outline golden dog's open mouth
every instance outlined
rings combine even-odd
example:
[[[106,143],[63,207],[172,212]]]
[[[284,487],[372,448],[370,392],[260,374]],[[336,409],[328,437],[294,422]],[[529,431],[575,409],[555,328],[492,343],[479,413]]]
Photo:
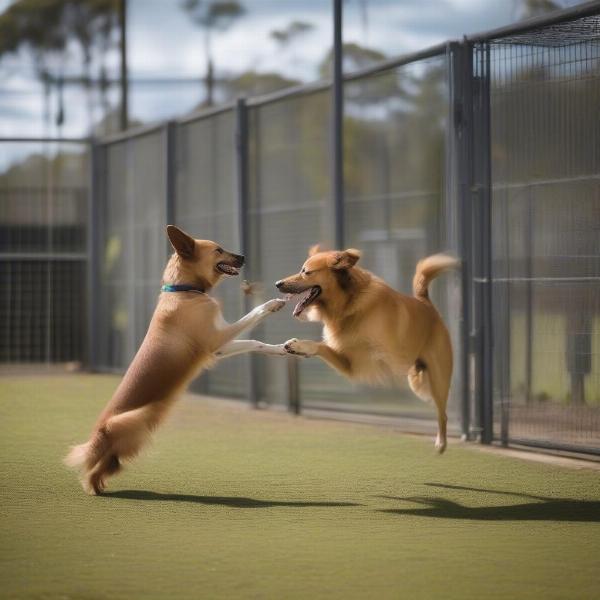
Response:
[[[294,295],[300,298],[294,309],[293,314],[294,317],[299,317],[302,313],[321,293],[321,286],[314,286],[298,294],[288,294],[288,298],[290,298]]]
[[[218,271],[226,275],[235,276],[239,275],[239,268],[229,264],[222,262],[216,264],[216,268]]]

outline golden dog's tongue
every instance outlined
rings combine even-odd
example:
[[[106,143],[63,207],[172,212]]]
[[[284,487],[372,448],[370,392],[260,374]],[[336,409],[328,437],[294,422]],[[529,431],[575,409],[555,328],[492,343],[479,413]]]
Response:
[[[300,294],[296,295],[299,300],[294,309],[293,314],[294,317],[298,317],[301,314],[308,304],[311,297],[313,293],[313,289],[309,288]]]

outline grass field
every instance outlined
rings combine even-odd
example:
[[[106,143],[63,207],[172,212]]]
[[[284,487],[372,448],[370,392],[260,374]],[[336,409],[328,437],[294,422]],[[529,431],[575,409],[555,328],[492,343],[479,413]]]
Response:
[[[73,474],[59,462],[70,443],[82,441],[117,382],[114,376],[52,376],[0,378],[0,597],[57,599],[206,598],[308,599],[395,598],[600,598],[600,472],[546,465],[478,452],[454,443],[442,458],[434,454],[432,440],[405,436],[388,429],[306,419],[190,397],[179,404],[147,453],[111,482],[106,496],[86,497]]]

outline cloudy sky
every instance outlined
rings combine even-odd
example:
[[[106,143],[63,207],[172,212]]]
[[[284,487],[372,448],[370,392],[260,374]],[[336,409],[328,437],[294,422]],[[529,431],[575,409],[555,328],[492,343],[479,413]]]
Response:
[[[202,35],[180,6],[182,0],[129,0],[128,29],[128,59],[132,80],[143,80],[132,85],[130,102],[132,118],[147,122],[187,113],[202,100],[202,85],[192,79],[202,77],[205,61]],[[309,81],[318,78],[317,66],[331,45],[332,21],[330,0],[240,0],[247,12],[226,31],[215,35],[213,46],[217,75],[227,75],[250,70],[279,73],[291,78]],[[521,0],[346,0],[344,7],[344,40],[375,48],[390,56],[421,49],[445,40],[507,24],[521,16]],[[66,121],[61,130],[44,125],[41,89],[35,78],[29,56],[24,52],[0,62],[0,136],[34,136],[46,133],[73,136],[85,135],[90,119],[90,111],[81,90],[68,87],[65,94]],[[271,31],[284,29],[291,21],[304,21],[314,26],[311,31],[286,49],[280,48],[270,35]],[[74,48],[65,71],[76,74],[82,71]],[[99,98],[94,98],[91,112],[95,121],[102,116]],[[117,76],[117,57],[114,53],[108,62]],[[182,80],[178,82],[147,83],[154,78]],[[577,0],[558,0],[563,7],[577,4]],[[116,88],[109,99],[116,106],[118,98]],[[10,0],[0,0],[0,12],[10,4]]]

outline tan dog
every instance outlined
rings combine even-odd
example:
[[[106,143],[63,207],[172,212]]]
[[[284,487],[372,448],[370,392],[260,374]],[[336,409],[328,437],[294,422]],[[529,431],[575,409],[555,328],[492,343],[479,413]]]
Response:
[[[107,477],[119,471],[123,460],[134,458],[178,396],[202,369],[212,366],[217,359],[251,351],[287,356],[283,346],[268,345],[252,340],[235,340],[242,332],[255,326],[268,315],[281,309],[286,303],[281,299],[273,299],[257,307],[233,325],[224,322],[219,304],[207,294],[224,276],[237,275],[245,257],[225,251],[214,242],[194,239],[176,227],[169,225],[166,231],[175,252],[168,262],[163,277],[164,286],[146,336],[141,346],[112,398],[100,416],[88,442],[72,448],[64,463],[82,470],[82,484],[85,490],[93,494],[102,493]]]
[[[414,393],[421,398],[435,401],[438,414],[438,433],[434,447],[441,453],[446,448],[446,407],[453,364],[450,337],[441,317],[429,299],[428,288],[429,282],[443,270],[457,266],[457,259],[444,255],[432,255],[418,263],[413,282],[414,297],[404,295],[396,291],[370,272],[356,266],[361,252],[353,249],[323,252],[316,246],[309,251],[309,255],[300,272],[275,283],[281,292],[302,295],[294,310],[294,317],[324,323],[323,342],[293,339],[286,342],[285,347],[289,353],[307,357],[318,356],[334,368],[351,379],[374,384],[395,381],[407,375],[409,384]]]

